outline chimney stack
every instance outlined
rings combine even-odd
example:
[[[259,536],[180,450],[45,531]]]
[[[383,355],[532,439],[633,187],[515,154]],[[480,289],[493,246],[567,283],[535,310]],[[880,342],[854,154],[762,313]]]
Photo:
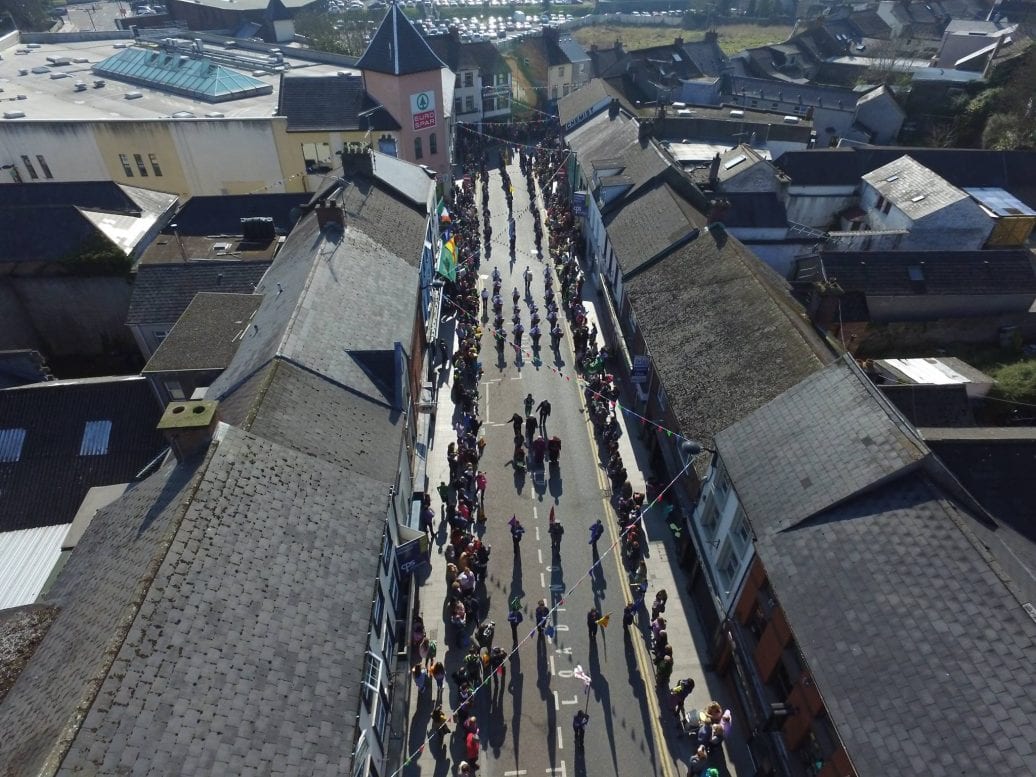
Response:
[[[219,421],[218,414],[218,402],[207,400],[182,400],[169,403],[157,427],[165,436],[178,461],[182,463],[207,448],[212,439],[215,428]]]
[[[344,230],[345,224],[345,216],[343,208],[332,200],[324,201],[322,200],[317,203],[315,210],[319,227],[321,231],[329,226],[334,225],[340,230]]]
[[[836,279],[832,277],[826,281],[814,282],[809,301],[808,312],[812,320],[820,327],[826,329],[837,319],[840,300],[844,295],[844,291]]]
[[[344,178],[358,178],[373,179],[374,164],[371,147],[367,145],[361,145],[358,150],[355,146],[346,146],[341,155]]]
[[[729,201],[722,199],[716,199],[709,202],[709,210],[707,218],[707,223],[712,224],[722,222],[729,209],[730,205]]]
[[[674,40],[674,46],[677,47],[681,47],[683,46],[685,42],[682,36],[677,36]]]
[[[616,118],[619,114],[620,110],[620,103],[617,98],[613,98],[610,103],[608,110],[609,118],[612,119]]]
[[[715,188],[718,181],[718,177],[721,160],[720,154],[717,151],[710,165],[709,174],[709,183],[712,188]]]

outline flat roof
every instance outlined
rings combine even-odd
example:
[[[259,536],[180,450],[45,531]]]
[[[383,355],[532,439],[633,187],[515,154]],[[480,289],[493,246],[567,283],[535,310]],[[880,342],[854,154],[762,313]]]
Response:
[[[248,67],[247,63],[235,64],[230,59],[220,63],[271,86],[272,92],[219,103],[212,103],[95,74],[92,67],[133,44],[128,39],[19,45],[6,50],[0,62],[0,87],[5,98],[26,97],[5,103],[5,111],[24,111],[24,118],[0,120],[2,124],[39,120],[159,119],[185,112],[197,119],[214,118],[269,118],[275,114],[279,99],[280,73],[272,70],[263,73]],[[290,58],[290,48],[285,48],[284,67],[291,73],[322,74],[341,72],[360,73],[341,66],[320,64]],[[265,59],[264,53],[205,43],[204,50],[218,56],[245,57],[254,61]],[[81,92],[74,89],[78,80],[88,87]],[[48,59],[61,61],[68,59],[68,65],[57,65]],[[105,86],[98,88],[93,87],[97,80],[104,80]],[[129,93],[140,94],[138,98],[126,99]],[[46,72],[32,72],[40,68],[48,68]]]
[[[185,254],[189,261],[205,260],[220,261],[241,261],[245,262],[260,261],[268,262],[272,260],[284,239],[282,235],[266,242],[247,240],[241,236],[182,236],[178,241],[175,235],[163,233],[157,236],[154,241],[144,252],[139,260],[139,264],[158,264],[183,263]]]
[[[730,143],[686,142],[663,142],[663,144],[676,161],[684,165],[693,164],[710,163],[716,154],[724,154],[731,150]],[[754,151],[764,160],[772,160],[771,151],[767,148],[752,147]]]

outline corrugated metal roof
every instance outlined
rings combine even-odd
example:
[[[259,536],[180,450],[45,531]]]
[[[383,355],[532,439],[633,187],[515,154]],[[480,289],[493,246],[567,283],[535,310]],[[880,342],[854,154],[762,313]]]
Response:
[[[26,430],[22,428],[10,428],[8,429],[0,429],[0,462],[16,462],[20,460],[22,449],[26,435]]]
[[[108,451],[109,441],[112,425],[112,420],[92,420],[85,423],[80,449],[80,456],[95,455],[106,455]]]
[[[21,606],[35,602],[60,556],[62,542],[71,524],[60,524],[52,526],[0,533],[0,609]]]

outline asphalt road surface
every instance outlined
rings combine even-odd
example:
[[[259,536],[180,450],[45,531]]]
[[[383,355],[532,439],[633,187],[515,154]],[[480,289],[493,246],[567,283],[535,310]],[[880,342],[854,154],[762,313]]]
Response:
[[[608,551],[616,537],[616,519],[608,504],[607,481],[589,428],[575,375],[570,337],[567,333],[556,352],[545,334],[539,364],[508,346],[499,358],[487,325],[482,348],[483,375],[480,400],[487,444],[480,467],[488,474],[486,542],[493,548],[486,582],[490,619],[496,622],[496,643],[510,649],[514,643],[507,619],[508,601],[519,596],[525,617],[517,636],[523,643],[507,665],[506,685],[480,692],[474,710],[481,725],[480,777],[603,776],[670,777],[677,770],[660,755],[658,706],[640,635],[624,634],[621,617],[630,589],[617,553]],[[505,321],[510,322],[512,287],[524,291],[522,274],[528,264],[533,271],[532,297],[544,315],[544,264],[536,260],[527,184],[515,160],[510,169],[517,226],[517,262],[510,264],[507,249],[507,208],[499,171],[491,174],[490,195],[493,235],[489,256],[483,250],[482,283],[490,285],[493,266],[502,271]],[[512,413],[524,414],[523,400],[530,392],[537,404],[546,398],[553,407],[545,431],[562,439],[561,467],[552,475],[531,463],[528,471],[515,470],[511,462],[513,444]],[[533,611],[540,597],[557,608],[553,616],[555,639],[527,638],[534,625]],[[463,759],[463,738],[455,736],[447,754],[433,744],[435,777],[455,774],[454,764]],[[591,715],[582,752],[575,748],[572,719],[579,708]],[[611,615],[610,624],[591,639],[585,622],[590,607]],[[551,507],[565,529],[559,552],[553,554],[547,529]],[[508,521],[515,514],[527,529],[518,553],[513,553]],[[589,544],[589,525],[601,517],[608,530],[598,545],[602,562]],[[408,775],[433,774],[426,756],[407,770]],[[579,665],[592,678],[589,691],[573,673]],[[447,667],[456,662],[462,650],[450,646]],[[523,294],[522,319],[528,333],[529,309]],[[458,703],[455,687],[448,701],[451,709]],[[474,200],[481,207],[481,190]]]

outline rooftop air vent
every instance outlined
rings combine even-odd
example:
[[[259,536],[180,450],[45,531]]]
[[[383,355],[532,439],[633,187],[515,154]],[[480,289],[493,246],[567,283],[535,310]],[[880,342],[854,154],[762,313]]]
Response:
[[[3,119],[16,119],[25,117],[25,113],[22,111],[13,110],[15,111],[5,111],[3,115]]]
[[[125,93],[124,99],[129,100],[133,100],[143,98],[143,93],[135,91]]]

